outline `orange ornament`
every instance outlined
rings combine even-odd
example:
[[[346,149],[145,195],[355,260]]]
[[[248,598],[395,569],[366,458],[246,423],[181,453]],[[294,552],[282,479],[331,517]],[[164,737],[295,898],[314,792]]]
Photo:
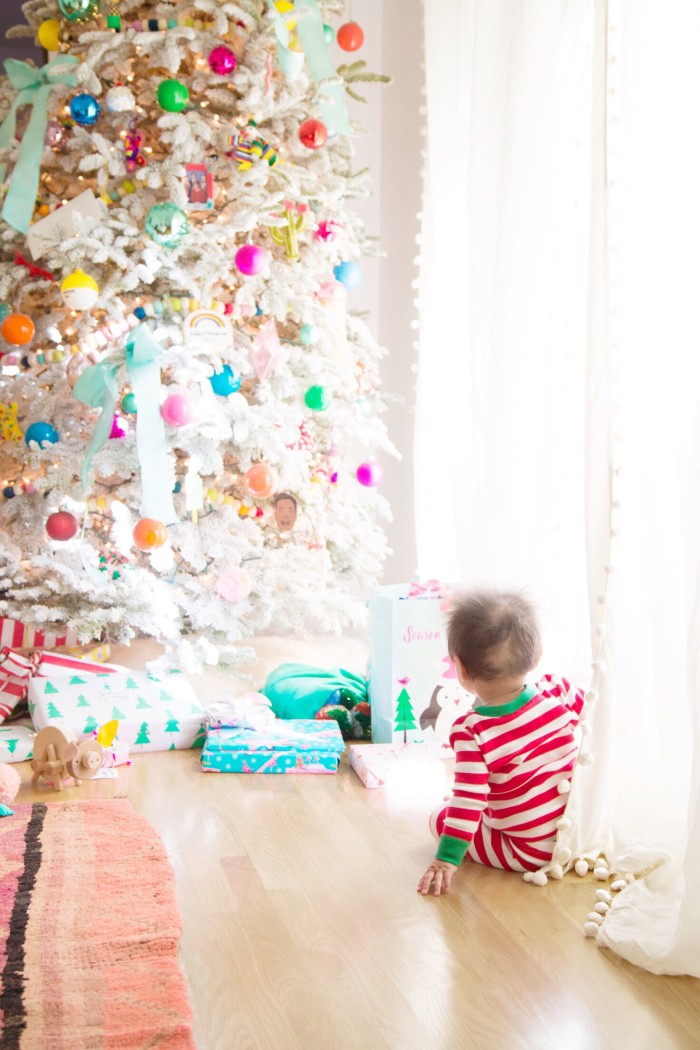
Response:
[[[277,482],[277,475],[275,471],[265,463],[256,463],[244,475],[244,485],[251,496],[262,499],[267,498],[273,494],[276,488]]]
[[[157,520],[149,518],[143,518],[138,521],[133,530],[133,537],[135,545],[142,551],[147,551],[161,547],[166,541],[168,537],[167,528],[165,524]]]
[[[361,47],[364,41],[364,33],[361,27],[356,22],[348,22],[338,29],[336,38],[338,46],[342,49],[349,52],[357,50]]]
[[[0,325],[0,333],[6,342],[18,346],[28,344],[33,338],[35,331],[35,327],[33,322],[29,316],[19,313],[11,313],[6,316]]]

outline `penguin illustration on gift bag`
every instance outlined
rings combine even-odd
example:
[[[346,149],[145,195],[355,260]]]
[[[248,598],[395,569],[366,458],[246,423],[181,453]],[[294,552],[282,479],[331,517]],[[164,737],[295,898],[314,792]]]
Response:
[[[428,706],[420,716],[420,726],[422,730],[433,728],[437,739],[447,742],[454,722],[468,711],[472,705],[472,698],[459,683],[453,661],[447,656],[442,659],[446,667],[433,692]]]

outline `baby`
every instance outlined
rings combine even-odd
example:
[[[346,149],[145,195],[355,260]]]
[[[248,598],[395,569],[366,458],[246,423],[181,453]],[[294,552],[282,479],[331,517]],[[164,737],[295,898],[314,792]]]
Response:
[[[534,871],[551,861],[559,821],[564,812],[578,748],[575,731],[583,706],[583,692],[548,674],[534,685],[525,681],[541,659],[541,641],[532,605],[517,594],[484,592],[465,595],[454,604],[449,620],[448,645],[461,685],[476,697],[473,708],[453,724],[450,741],[456,757],[454,792],[447,805],[431,815],[431,829],[439,840],[437,854],[418,884],[419,893],[439,895],[448,892],[453,875],[468,853],[474,862],[511,871]]]

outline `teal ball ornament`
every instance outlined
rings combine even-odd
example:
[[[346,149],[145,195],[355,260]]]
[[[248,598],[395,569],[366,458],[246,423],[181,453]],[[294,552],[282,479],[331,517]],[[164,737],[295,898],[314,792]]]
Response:
[[[174,249],[180,246],[189,230],[189,223],[186,213],[178,206],[171,202],[166,202],[152,207],[146,215],[145,228],[147,235],[158,245],[167,249]]]
[[[70,104],[70,111],[71,117],[76,124],[84,127],[88,127],[94,125],[99,117],[101,112],[101,108],[96,98],[92,95],[88,93],[83,93],[72,97]]]
[[[186,85],[176,79],[166,79],[161,82],[157,90],[157,97],[161,108],[169,112],[180,112],[185,109],[189,101],[189,93]]]
[[[225,397],[237,392],[241,385],[242,379],[240,373],[232,369],[229,365],[225,364],[221,371],[214,373],[210,378],[210,383],[215,394]]]
[[[58,9],[61,15],[69,21],[78,23],[90,21],[98,16],[100,9],[100,0],[57,0]]]
[[[41,421],[30,424],[25,433],[25,443],[29,446],[31,442],[37,442],[41,448],[57,443],[59,439],[58,433],[50,423]]]
[[[319,412],[324,411],[328,408],[331,402],[331,396],[323,386],[317,385],[309,387],[305,394],[305,403],[310,410]]]
[[[344,285],[349,290],[355,290],[362,282],[362,272],[361,268],[357,262],[351,260],[349,261],[343,261],[334,267],[334,275],[337,281]]]
[[[299,341],[305,345],[310,346],[317,344],[319,338],[319,332],[317,327],[312,324],[304,324],[301,328],[299,334]]]
[[[137,412],[136,398],[132,391],[123,396],[121,403],[121,407],[124,412],[128,414],[136,414]]]

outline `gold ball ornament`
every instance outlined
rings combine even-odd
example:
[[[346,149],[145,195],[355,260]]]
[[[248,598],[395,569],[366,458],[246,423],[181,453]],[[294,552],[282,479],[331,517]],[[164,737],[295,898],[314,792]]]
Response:
[[[79,268],[66,277],[61,284],[60,288],[63,300],[66,306],[73,310],[82,311],[90,310],[96,303],[99,297],[99,287],[96,281]]]
[[[58,52],[60,45],[61,23],[54,19],[47,19],[39,25],[37,32],[37,38],[39,45],[47,51],[52,52]]]

